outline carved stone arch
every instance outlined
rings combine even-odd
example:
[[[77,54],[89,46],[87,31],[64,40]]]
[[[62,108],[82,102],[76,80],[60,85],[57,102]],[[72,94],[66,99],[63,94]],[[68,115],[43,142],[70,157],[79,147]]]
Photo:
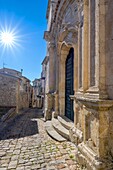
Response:
[[[63,43],[59,43],[59,51],[60,49],[59,54],[59,102],[60,100],[59,105],[59,114],[61,115],[65,115],[65,65],[68,54],[71,47],[74,47],[65,43],[67,42],[61,42]]]
[[[60,115],[64,115],[65,113],[65,67],[66,59],[68,55],[71,48],[74,48],[74,51],[76,51],[76,56],[74,55],[74,76],[77,77],[77,67],[75,64],[78,64],[78,30],[79,26],[78,7],[78,1],[70,0],[61,1],[58,8],[56,12],[55,21],[54,19],[55,25],[58,29],[57,36],[55,33],[56,37],[57,47],[58,65],[58,79],[57,83],[59,94],[59,113]],[[74,79],[74,91],[75,91],[77,84],[77,78],[76,79],[76,83]],[[73,11],[73,12],[69,10],[73,8]],[[76,10],[74,10],[75,7]],[[71,14],[71,18],[70,16]]]
[[[73,26],[78,25],[79,21],[79,14],[78,16],[79,9],[81,4],[83,4],[82,0],[79,0],[79,3],[78,0],[63,0],[58,4],[60,5],[56,8],[56,12],[55,12],[56,14],[54,20],[56,26],[60,25],[59,26],[59,33],[64,26],[62,25],[70,23],[70,21],[72,25],[73,23]]]

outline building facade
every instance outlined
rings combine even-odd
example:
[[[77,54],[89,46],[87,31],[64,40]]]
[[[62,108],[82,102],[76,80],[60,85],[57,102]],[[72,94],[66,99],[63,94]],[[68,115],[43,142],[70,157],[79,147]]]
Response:
[[[113,118],[112,114],[113,110],[113,64],[112,66],[113,43],[112,39],[113,33],[113,20],[112,22],[113,14],[113,0],[50,0],[48,2],[47,14],[48,26],[44,34],[44,37],[47,42],[47,55],[48,59],[46,63],[47,71],[46,69],[45,104],[45,120],[52,119],[52,116],[56,117],[59,115],[64,115],[74,122],[74,128],[70,130],[72,137],[77,145],[79,151],[77,157],[81,165],[85,165],[87,169],[100,170],[104,170],[113,169],[112,160],[113,162]]]
[[[30,80],[23,76],[21,72],[12,69],[4,68],[2,69],[0,69],[0,107],[14,107],[16,108],[16,112],[18,113],[20,109],[27,108],[30,106],[31,102],[32,92],[32,88],[30,84]]]
[[[32,105],[33,107],[42,108],[42,85],[41,78],[39,79],[35,79],[33,82],[33,92]]]

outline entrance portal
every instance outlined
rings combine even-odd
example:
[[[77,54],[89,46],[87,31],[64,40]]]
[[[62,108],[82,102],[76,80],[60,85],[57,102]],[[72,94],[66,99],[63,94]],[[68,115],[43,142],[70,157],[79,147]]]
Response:
[[[70,95],[74,95],[74,83],[73,78],[74,80],[73,76],[74,78],[74,67],[73,69],[74,61],[74,50],[75,49],[71,48],[67,57],[66,62],[66,74],[65,78],[66,76],[65,85],[65,116],[72,120],[73,121],[74,121],[74,117],[73,104],[73,100],[71,100]]]

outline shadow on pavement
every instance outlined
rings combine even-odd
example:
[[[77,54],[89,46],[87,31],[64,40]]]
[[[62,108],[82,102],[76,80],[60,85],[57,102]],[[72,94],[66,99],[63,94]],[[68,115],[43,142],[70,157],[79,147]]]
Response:
[[[5,125],[3,129],[2,127],[0,130],[0,140],[12,139],[24,137],[31,136],[39,133],[38,126],[38,120],[39,118],[43,118],[43,114],[41,110],[35,109],[27,109],[29,110],[25,111],[21,114],[16,116],[11,120],[10,120],[6,123],[4,122]]]

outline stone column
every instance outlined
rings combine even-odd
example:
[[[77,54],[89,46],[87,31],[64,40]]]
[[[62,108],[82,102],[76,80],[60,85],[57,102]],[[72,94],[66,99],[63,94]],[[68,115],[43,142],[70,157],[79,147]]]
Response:
[[[88,14],[89,8],[89,2],[88,0],[84,0],[84,11],[83,9],[84,13],[83,30],[83,50],[82,48],[83,52],[82,67],[83,68],[82,71],[82,81],[83,91],[86,91],[88,88],[88,30],[89,32],[88,28],[88,24],[89,12]]]
[[[95,2],[95,7],[96,8],[92,7],[95,12],[96,17],[94,18],[95,22],[95,30],[92,31],[95,31],[95,41],[94,46],[90,45],[90,52],[92,50],[91,48],[95,48],[95,58],[93,59],[95,63],[95,72],[91,72],[93,73],[92,75],[94,79],[95,76],[94,84],[95,82],[95,85],[91,87],[91,81],[89,76],[89,80],[90,80],[88,89],[87,94],[86,96],[90,98],[105,99],[107,99],[106,84],[106,53],[105,48],[106,50],[105,43],[105,38],[106,40],[105,33],[106,33],[105,28],[105,11],[107,3],[105,5],[105,1],[103,0],[98,0],[96,1]],[[90,69],[92,69],[90,61],[91,57],[91,52],[89,54],[89,55],[89,74],[91,74]],[[91,33],[90,39],[92,38],[92,34]],[[89,26],[92,27],[91,22]],[[92,41],[88,42],[91,44]],[[92,10],[90,9],[91,13],[92,13]],[[91,8],[91,4],[90,3],[90,7]],[[94,25],[94,22],[93,23]],[[93,75],[94,74],[96,75]]]
[[[78,80],[79,82],[78,75],[78,52],[79,54],[78,50],[79,52],[78,47],[78,41],[74,46],[74,93],[75,95],[78,90]],[[78,103],[77,105],[76,101],[74,97],[74,104],[73,102],[74,108],[74,121],[75,127],[77,125],[78,121]]]
[[[52,116],[53,106],[53,98],[54,98],[52,94],[51,93],[47,93],[46,95],[47,105],[47,109],[45,111],[45,120],[51,120]]]
[[[96,15],[95,10],[95,0],[90,0],[89,3],[89,52],[88,61],[89,59],[88,68],[89,66],[88,72],[89,70],[88,75],[89,73],[88,77],[89,83],[88,81],[88,86],[90,87],[94,87],[95,85],[95,65],[96,67],[95,62],[95,17],[96,19],[95,13]]]
[[[83,25],[82,12],[80,7],[79,6],[78,15],[79,19],[78,32],[78,60],[77,65],[78,63],[78,76],[77,74],[78,80],[78,84],[79,92],[82,87],[82,29]]]
[[[96,41],[95,39],[96,45],[96,85],[99,89],[99,98],[101,99],[105,99],[107,98],[106,87],[106,61],[105,56],[106,58],[105,43],[105,31],[106,33],[105,28],[105,11],[106,7],[105,0],[97,0],[96,3],[96,15],[97,13],[96,20]]]
[[[55,50],[57,50],[56,57],[56,67],[55,65],[56,69],[56,91],[60,90],[59,89],[59,56],[58,49]],[[57,46],[57,48],[58,48],[58,47]]]
[[[54,94],[54,108],[55,106],[54,111],[52,116],[55,118],[59,117],[58,116],[59,111],[58,98],[58,93],[56,91]]]
[[[49,53],[49,68],[48,75],[49,73],[48,80],[48,91],[46,95],[47,105],[46,113],[45,114],[45,118],[46,120],[50,120],[52,117],[52,113],[54,110],[54,98],[53,94],[55,89],[55,77],[56,79],[55,72],[55,61],[54,63],[55,57],[55,53],[54,55],[55,50],[54,47],[55,49],[55,44],[53,43],[49,43],[48,49]]]
[[[77,92],[78,90],[78,44],[77,42],[74,46],[74,92]]]
[[[49,92],[52,93],[54,92],[55,86],[55,76],[56,78],[55,73],[55,62],[54,64],[55,56],[55,51],[54,47],[55,49],[55,44],[53,43],[49,43],[49,49],[48,47],[49,53]]]

